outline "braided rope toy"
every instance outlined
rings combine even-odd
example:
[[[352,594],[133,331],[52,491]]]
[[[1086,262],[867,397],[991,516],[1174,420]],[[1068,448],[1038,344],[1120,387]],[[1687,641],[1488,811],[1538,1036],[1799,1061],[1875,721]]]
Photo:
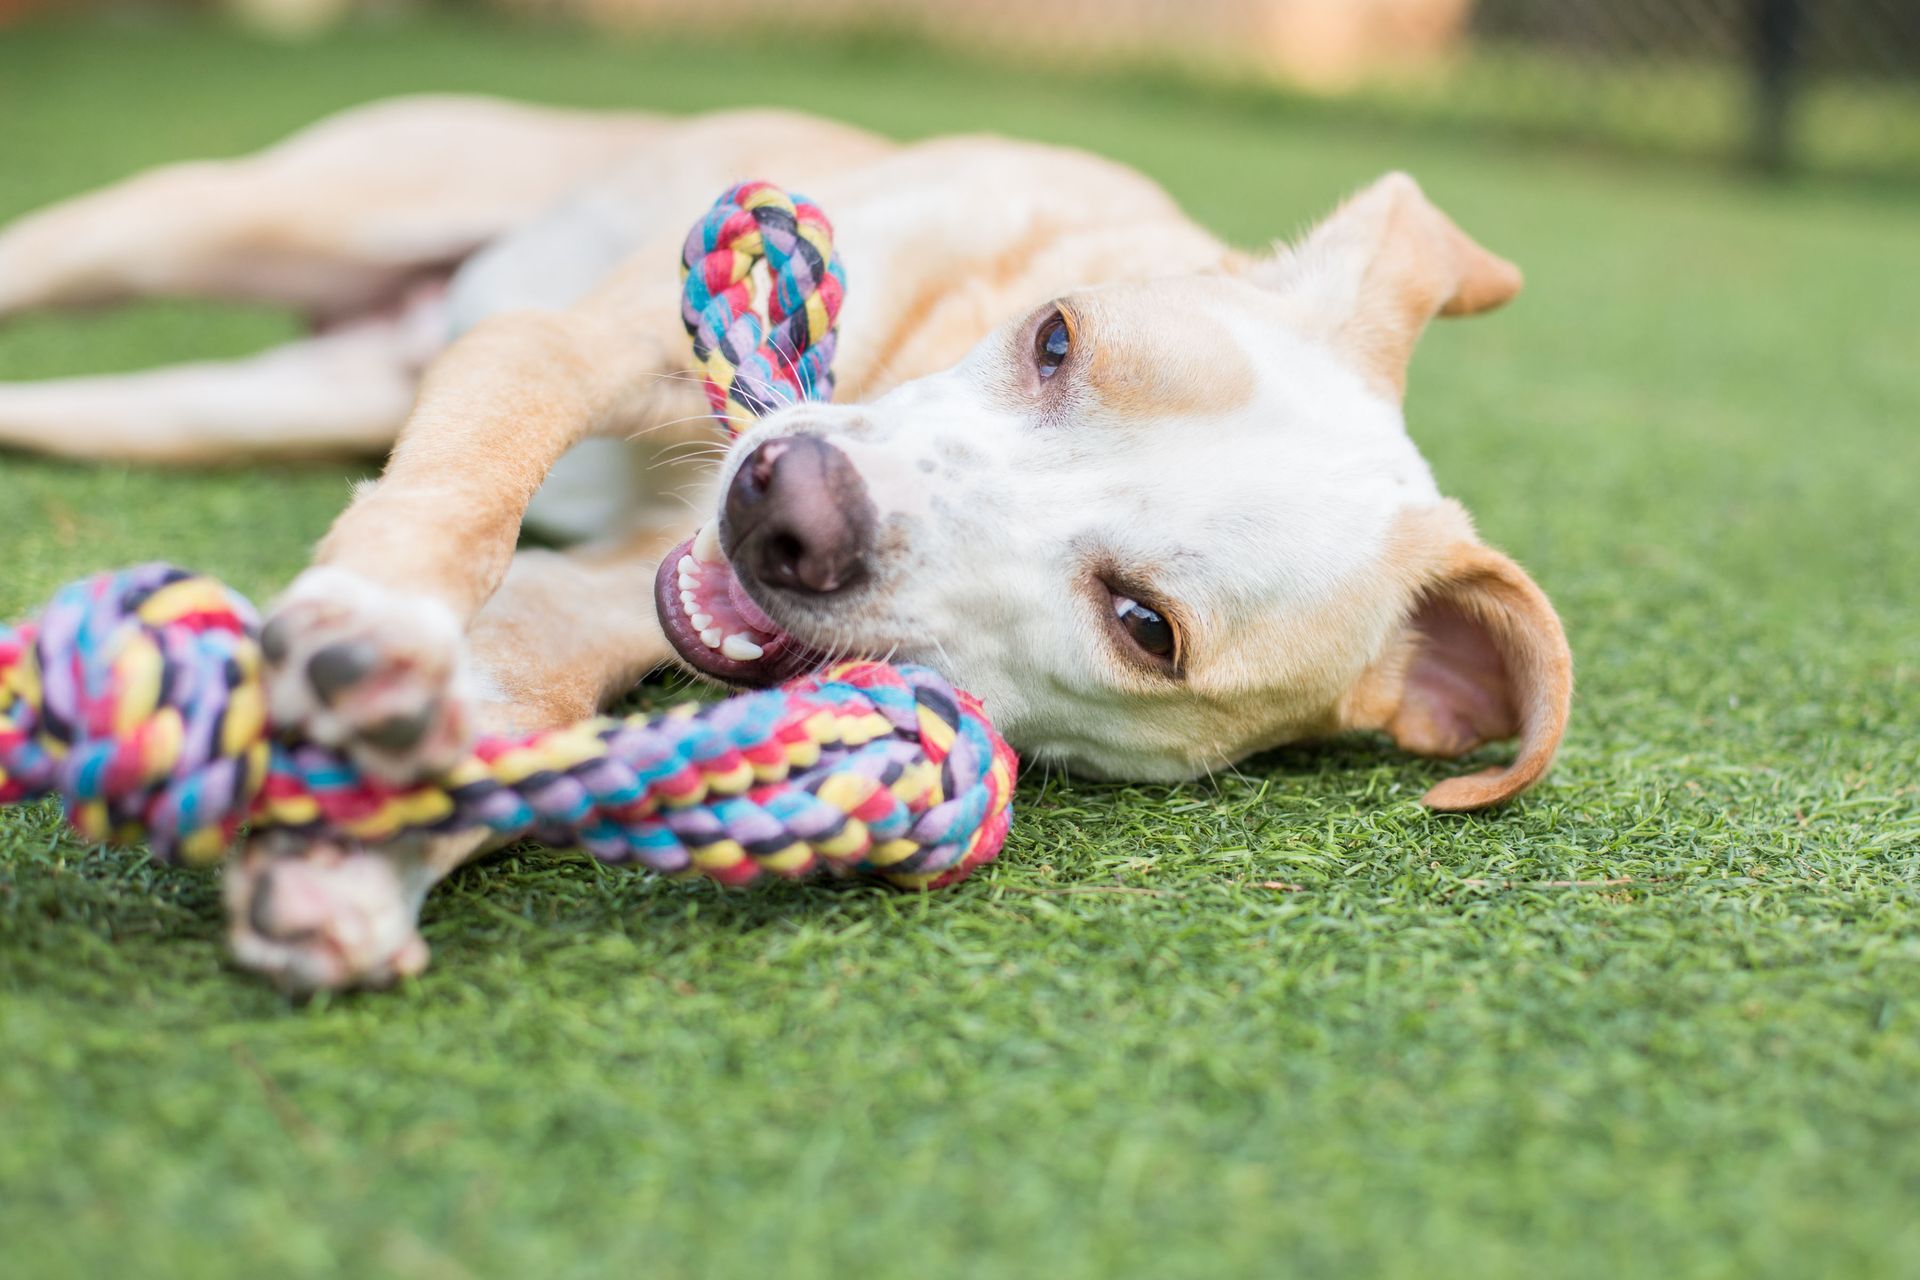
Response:
[[[728,190],[690,231],[682,254],[682,316],[713,412],[738,431],[773,409],[800,399],[831,399],[837,317],[845,289],[844,271],[832,252],[831,227],[821,210],[803,197],[792,197],[767,182],[746,182]],[[752,269],[764,257],[773,283],[767,306],[770,329],[764,327],[756,311]]]
[[[278,737],[267,721],[257,615],[244,598],[212,579],[158,563],[87,578],[63,588],[36,619],[0,631],[0,804],[58,795],[74,829],[86,839],[147,843],[156,858],[204,863],[223,857],[244,824],[372,841],[475,829],[581,847],[599,859],[742,884],[766,874],[796,877],[816,868],[875,875],[902,887],[931,888],[955,882],[998,853],[1009,827],[1016,758],[974,699],[925,667],[851,662],[763,691],[644,717],[597,717],[561,729],[478,742],[468,759],[434,781],[396,787],[362,775],[340,752]],[[735,424],[797,396],[830,395],[833,328],[844,286],[827,221],[816,207],[760,182],[729,190],[687,239],[684,314],[716,413]],[[767,333],[753,314],[752,266],[764,255],[774,283]]]

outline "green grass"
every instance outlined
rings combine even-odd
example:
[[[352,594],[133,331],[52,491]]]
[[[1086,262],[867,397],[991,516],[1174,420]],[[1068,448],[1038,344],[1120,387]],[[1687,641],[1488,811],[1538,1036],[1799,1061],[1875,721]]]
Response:
[[[1382,168],[1411,167],[1468,228],[1528,268],[1530,291],[1508,314],[1431,333],[1412,375],[1411,422],[1441,478],[1559,602],[1580,664],[1575,722],[1552,780],[1508,811],[1471,820],[1426,814],[1414,799],[1442,771],[1367,741],[1278,753],[1210,786],[1027,785],[1005,858],[959,891],[921,899],[850,886],[731,893],[654,881],[537,851],[463,870],[428,905],[432,971],[398,993],[291,1005],[224,963],[211,881],[76,843],[38,808],[0,822],[0,1247],[11,1275],[773,1275],[1920,1276],[1920,512],[1919,217],[1888,191],[1777,186],[1335,122],[1324,113],[870,53],[795,59],[441,24],[284,50],[170,28],[0,37],[0,215],[158,161],[253,147],[327,109],[395,90],[471,88],[588,104],[789,101],[907,133],[991,127],[1092,145],[1156,174],[1199,216],[1247,243],[1288,231]],[[195,563],[263,596],[297,568],[357,469],[307,466],[189,473],[8,458],[0,615],[22,612],[71,575],[148,556]],[[32,319],[0,332],[0,378],[30,377],[248,349],[288,330],[275,315],[175,304],[103,317]]]

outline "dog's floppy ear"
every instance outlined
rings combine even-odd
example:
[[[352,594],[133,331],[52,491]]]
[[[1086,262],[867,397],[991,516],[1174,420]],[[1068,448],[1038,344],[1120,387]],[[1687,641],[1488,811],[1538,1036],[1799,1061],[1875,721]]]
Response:
[[[1501,306],[1520,291],[1523,276],[1516,266],[1479,246],[1428,200],[1412,176],[1391,172],[1342,205],[1299,243],[1254,266],[1250,278],[1298,304],[1298,323],[1351,355],[1368,378],[1398,400],[1404,393],[1407,366],[1423,329],[1435,315],[1471,315]]]
[[[1384,728],[1402,748],[1424,755],[1454,757],[1496,740],[1519,738],[1512,763],[1441,782],[1428,791],[1422,801],[1439,810],[1469,811],[1502,803],[1529,787],[1545,773],[1559,745],[1570,710],[1572,668],[1570,652],[1557,613],[1537,585],[1510,558],[1469,538],[1452,543],[1418,589],[1400,635],[1384,661],[1366,677],[1356,707],[1365,706],[1353,727]]]

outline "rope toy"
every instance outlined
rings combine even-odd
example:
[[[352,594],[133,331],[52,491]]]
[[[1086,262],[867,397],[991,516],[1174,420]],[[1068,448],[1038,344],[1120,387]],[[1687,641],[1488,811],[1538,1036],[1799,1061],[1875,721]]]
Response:
[[[832,399],[831,365],[837,340],[836,323],[845,288],[844,271],[832,251],[831,226],[819,208],[801,196],[790,196],[767,182],[740,183],[727,191],[692,229],[684,245],[682,315],[713,412],[737,431],[750,424],[752,419],[799,399]],[[756,311],[752,269],[764,257],[773,283],[767,307],[771,329],[764,327]]]
[[[258,620],[246,599],[212,579],[158,563],[84,579],[62,589],[36,619],[0,631],[0,804],[58,795],[74,829],[87,840],[147,843],[156,858],[204,863],[223,857],[244,824],[374,841],[475,829],[581,847],[599,859],[742,884],[766,874],[797,877],[817,868],[876,875],[902,887],[935,888],[957,881],[999,852],[1009,826],[1016,758],[974,699],[926,667],[848,662],[772,689],[644,717],[597,717],[558,730],[480,741],[466,761],[435,781],[396,787],[362,775],[340,752],[279,737],[266,719]],[[717,415],[763,412],[793,394],[828,395],[833,328],[843,287],[827,221],[815,206],[757,182],[729,190],[688,237],[684,313]],[[773,274],[770,331],[752,323],[752,263],[764,255]]]

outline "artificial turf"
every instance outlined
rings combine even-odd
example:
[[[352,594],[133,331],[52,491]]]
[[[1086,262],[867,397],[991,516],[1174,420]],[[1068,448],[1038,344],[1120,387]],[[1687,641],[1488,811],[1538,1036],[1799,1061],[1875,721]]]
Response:
[[[1115,79],[1053,80],[903,53],[697,49],[440,21],[281,49],[195,29],[28,30],[0,37],[0,216],[161,161],[252,148],[331,108],[405,89],[480,89],[585,105],[789,102],[909,135],[986,127],[1084,144],[1145,168],[1206,221],[1247,244],[1287,232],[1381,169],[1409,167],[1468,229],[1527,268],[1530,289],[1508,313],[1430,333],[1413,372],[1409,419],[1440,478],[1559,603],[1579,664],[1575,719],[1552,779],[1502,813],[1435,817],[1414,800],[1444,770],[1368,741],[1282,751],[1205,785],[1135,788],[1029,779],[1004,859],[960,889],[925,899],[860,887],[780,887],[737,894],[606,870],[576,855],[529,851],[461,871],[427,905],[433,969],[397,992],[293,1004],[225,964],[210,879],[76,843],[43,808],[0,819],[0,1269],[14,1275],[772,1275],[1886,1276],[1920,1273],[1920,501],[1919,195],[1913,189],[1757,185],[1726,173],[1499,146],[1411,126],[1343,126],[1332,112]],[[146,557],[194,563],[262,597],[292,574],[364,465],[190,471],[71,465],[6,455],[0,614],[19,614],[69,576]],[[107,316],[32,318],[0,330],[0,379],[37,377],[247,350],[291,331],[282,316],[170,303]]]

